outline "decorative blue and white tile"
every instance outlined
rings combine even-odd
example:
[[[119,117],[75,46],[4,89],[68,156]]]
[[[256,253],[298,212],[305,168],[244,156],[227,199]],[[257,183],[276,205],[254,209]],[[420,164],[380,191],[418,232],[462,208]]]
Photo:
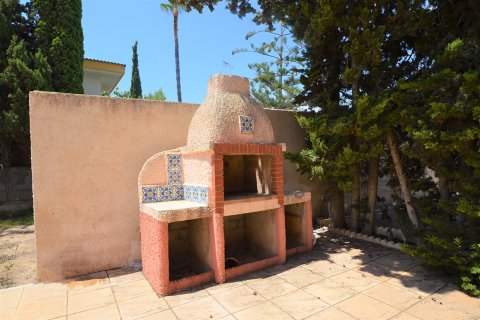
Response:
[[[171,185],[177,185],[182,184],[182,175],[181,171],[177,171],[169,170],[168,173],[168,184]]]
[[[199,199],[198,201],[202,203],[208,203],[208,187],[199,187]]]
[[[184,199],[187,200],[191,201],[193,200],[192,197],[193,199],[192,192],[193,186],[188,185],[184,185]]]
[[[184,198],[184,187],[182,186],[170,186],[172,194],[173,201],[174,200],[183,200]]]
[[[147,187],[142,187],[142,203],[149,203],[158,202],[160,201],[158,197],[159,196],[158,192],[159,188],[159,186],[149,186]]]
[[[194,186],[193,189],[193,200],[198,202],[199,200],[199,188],[198,186]]]
[[[186,200],[198,202],[206,204],[208,203],[208,187],[188,185],[169,185],[165,186],[150,186],[142,187],[142,203],[164,202],[167,201]]]
[[[168,201],[172,201],[174,200],[173,196],[172,187],[170,186],[163,186],[159,187],[159,201],[161,202]]]
[[[254,133],[254,119],[253,117],[245,116],[239,116],[240,118],[240,129],[241,133]]]
[[[173,170],[181,170],[182,166],[181,158],[181,154],[167,154],[167,167],[168,171]]]
[[[187,200],[192,201],[193,199],[192,191],[193,187],[193,186],[188,185],[184,185],[184,199]]]
[[[198,202],[203,203],[208,203],[208,187],[196,186],[188,185],[184,185],[184,199],[186,200]]]

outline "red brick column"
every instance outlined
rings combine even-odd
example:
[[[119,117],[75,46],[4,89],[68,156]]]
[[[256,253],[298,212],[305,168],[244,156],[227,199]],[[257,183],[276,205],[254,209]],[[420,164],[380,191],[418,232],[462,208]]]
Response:
[[[282,146],[269,146],[273,152],[272,167],[272,192],[277,195],[280,208],[275,210],[276,232],[276,239],[277,253],[281,264],[286,261],[286,234],[285,223],[284,200],[284,180],[282,150]]]
[[[223,155],[215,153],[212,160],[212,181],[211,196],[209,202],[212,209],[212,218],[209,223],[210,235],[211,257],[212,265],[214,272],[216,283],[225,283],[225,250],[224,227],[224,184]]]
[[[144,213],[140,213],[141,252],[143,273],[150,283],[157,294],[166,295],[169,293],[169,266],[168,243],[168,223],[159,221]]]
[[[223,214],[224,216],[224,195],[223,188],[224,184],[223,155],[268,155],[272,156],[272,193],[277,195],[280,206],[275,212],[276,243],[278,260],[281,264],[286,261],[286,236],[284,206],[284,183],[282,146],[272,145],[248,144],[215,143],[214,147],[214,155],[212,161],[212,198],[210,202],[213,213],[211,228],[211,243],[215,247],[212,251],[212,261],[214,265],[215,278],[218,283],[225,282],[225,268],[224,263],[225,255]]]
[[[312,209],[311,200],[308,200],[305,204],[305,209],[306,229],[306,242],[307,250],[311,250],[313,246],[313,242],[312,236],[313,238],[312,218]]]

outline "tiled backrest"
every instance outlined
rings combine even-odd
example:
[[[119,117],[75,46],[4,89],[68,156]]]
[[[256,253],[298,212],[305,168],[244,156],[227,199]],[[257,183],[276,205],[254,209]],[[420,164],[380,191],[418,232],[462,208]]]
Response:
[[[182,161],[181,154],[175,154],[165,154],[166,158],[168,179],[168,185],[164,186],[158,185],[142,186],[142,203],[162,202],[166,201],[185,200],[193,201],[208,204],[208,187],[203,186],[183,185],[182,168]]]
[[[142,186],[142,203],[148,203],[169,201],[182,200],[186,200],[198,202],[206,204],[208,203],[208,187],[203,186],[183,185],[173,185],[167,186],[153,185],[148,186]]]

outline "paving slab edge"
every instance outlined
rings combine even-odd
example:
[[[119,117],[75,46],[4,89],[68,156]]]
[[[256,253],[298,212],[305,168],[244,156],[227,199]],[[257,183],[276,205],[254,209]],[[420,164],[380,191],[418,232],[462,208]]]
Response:
[[[402,251],[401,250],[401,244],[403,243],[398,242],[388,241],[384,239],[378,237],[370,236],[366,234],[351,231],[351,230],[340,228],[329,227],[328,230],[330,232],[341,235],[362,240],[380,245],[385,247],[394,249]]]

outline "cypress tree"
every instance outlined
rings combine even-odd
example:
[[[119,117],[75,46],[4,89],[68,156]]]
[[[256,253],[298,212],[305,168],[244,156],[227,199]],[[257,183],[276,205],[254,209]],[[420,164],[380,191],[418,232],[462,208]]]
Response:
[[[35,8],[30,1],[23,4],[18,0],[0,1],[0,164],[5,167],[12,165],[28,165],[30,158],[30,147],[28,105],[28,97],[29,91],[38,90],[51,90],[51,69],[43,52],[37,48],[35,29],[38,18]]]
[[[7,66],[0,74],[0,84],[7,96],[6,104],[2,106],[0,117],[0,160],[1,164],[8,167],[10,164],[10,151],[14,144],[22,149],[27,154],[29,154],[30,148],[29,106],[28,97],[29,92],[35,90],[49,90],[51,70],[45,58],[40,50],[33,55],[28,51],[24,40],[21,40],[14,34],[6,53],[7,61]]]
[[[53,90],[60,92],[79,93],[83,93],[83,61],[84,57],[83,40],[83,32],[81,24],[82,12],[81,0],[64,0],[60,1],[44,0],[35,0],[35,7],[38,9],[39,19],[36,30],[38,45],[47,55],[48,61],[52,68],[52,84]]]
[[[138,62],[138,58],[137,49],[138,43],[137,40],[132,48],[133,52],[132,57],[132,72],[131,81],[130,94],[130,98],[142,98],[142,92],[140,76]]]
[[[480,296],[480,192],[478,188],[480,182],[480,63],[478,59],[480,52],[479,42],[457,39],[450,43],[442,54],[437,57],[430,73],[414,81],[401,83],[399,91],[394,97],[396,103],[411,105],[410,114],[415,120],[406,129],[413,139],[411,156],[420,160],[424,166],[432,169],[438,179],[437,186],[433,186],[419,201],[426,227],[423,231],[424,241],[417,246],[405,249],[410,253],[423,259],[429,265],[459,276],[462,288],[471,295]]]
[[[316,171],[322,173],[323,178],[329,175],[339,188],[352,193],[351,211],[352,215],[350,228],[357,232],[361,227],[362,218],[361,213],[366,211],[364,231],[370,233],[374,232],[374,222],[380,161],[385,142],[384,137],[386,133],[393,130],[391,124],[394,119],[388,115],[385,94],[391,90],[400,77],[408,77],[416,61],[403,62],[409,54],[410,45],[407,33],[417,26],[406,28],[406,21],[410,21],[418,6],[412,5],[412,10],[405,10],[404,6],[394,1],[385,1],[378,5],[367,1],[349,2],[347,6],[341,2],[332,0],[316,3],[301,0],[298,5],[289,5],[285,0],[285,5],[274,10],[281,10],[298,37],[305,41],[305,50],[303,56],[305,63],[301,78],[304,90],[297,99],[302,103],[321,108],[318,115],[312,118],[301,118],[300,123],[317,142],[311,144],[313,153],[321,160]],[[368,209],[362,206],[362,176],[368,176]],[[397,170],[405,200],[410,194],[404,172]],[[417,224],[416,215],[410,201],[404,201],[413,224]],[[398,147],[392,150],[392,157],[398,155]],[[401,169],[401,163],[395,161],[395,169]],[[292,158],[302,166],[303,162],[296,158]],[[406,39],[401,45],[398,39]]]

